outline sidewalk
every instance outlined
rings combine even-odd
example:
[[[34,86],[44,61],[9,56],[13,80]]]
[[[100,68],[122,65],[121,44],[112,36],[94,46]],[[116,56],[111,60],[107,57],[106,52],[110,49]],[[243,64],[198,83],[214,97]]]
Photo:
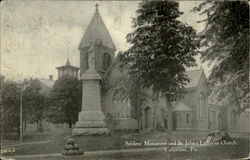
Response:
[[[165,151],[165,147],[156,147],[154,148],[147,148],[131,149],[127,149],[115,150],[99,151],[94,151],[84,152],[84,154],[80,156],[87,156],[104,155],[112,154],[123,153],[137,153],[153,151],[160,151],[164,152]],[[43,154],[27,155],[10,156],[5,156],[5,158],[14,158],[12,159],[19,158],[31,158],[48,157],[75,157],[73,156],[64,156],[60,154],[62,153],[54,153],[50,154]]]
[[[14,144],[1,145],[1,147],[7,147],[11,146],[12,147],[26,145],[35,144],[39,144],[48,143],[54,140],[46,140],[44,141],[38,141],[30,142],[22,143],[22,142]]]
[[[156,152],[156,151],[160,153],[168,153],[165,151],[165,147],[156,147],[154,148],[146,148],[128,149],[114,150],[98,151],[94,151],[84,152],[84,154],[79,156],[64,156],[60,154],[62,153],[44,154],[26,155],[13,156],[9,156],[3,157],[3,159],[6,158],[6,160],[25,159],[25,160],[31,158],[29,159],[44,158],[51,158],[55,159],[60,158],[58,159],[67,157],[67,159],[74,159],[78,157],[81,159],[83,159],[87,157],[89,157],[101,155],[107,155],[120,154],[120,153],[124,154],[133,153],[137,154],[141,153]],[[233,160],[237,160],[240,158],[237,158]],[[249,158],[245,158],[241,157],[244,159],[248,159]],[[220,157],[219,159],[221,159]]]

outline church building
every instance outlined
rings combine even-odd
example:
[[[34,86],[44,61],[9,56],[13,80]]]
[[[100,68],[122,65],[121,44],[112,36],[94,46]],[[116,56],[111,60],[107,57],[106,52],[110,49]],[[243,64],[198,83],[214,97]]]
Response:
[[[96,5],[96,10],[82,38],[78,47],[80,54],[80,76],[88,69],[88,52],[90,47],[94,47],[95,53],[94,57],[95,69],[98,72],[102,79],[101,88],[101,107],[102,111],[106,116],[110,115],[115,119],[117,123],[110,127],[120,130],[126,129],[131,130],[150,130],[159,128],[163,130],[190,131],[188,130],[205,132],[218,129],[222,122],[221,117],[218,116],[220,111],[218,108],[214,109],[209,105],[208,98],[209,96],[206,76],[203,69],[192,70],[187,72],[188,77],[190,78],[190,82],[186,86],[186,93],[183,98],[175,102],[167,102],[166,98],[160,98],[157,100],[152,100],[152,89],[144,90],[148,98],[143,103],[141,107],[142,112],[141,117],[137,120],[131,117],[131,113],[132,107],[128,98],[119,98],[121,94],[126,95],[127,90],[124,81],[128,76],[126,67],[122,68],[120,66],[120,52],[115,57],[116,48],[107,28],[106,27],[102,18],[98,10],[98,5]]]
[[[189,84],[186,87],[188,92],[184,99],[172,104],[173,106],[173,110],[169,110],[167,105],[170,105],[164,98],[154,101],[149,97],[143,104],[142,109],[142,116],[139,122],[131,117],[131,107],[129,99],[120,99],[118,98],[120,94],[126,95],[126,90],[127,90],[123,84],[123,81],[127,75],[127,71],[126,68],[120,68],[119,54],[115,57],[114,53],[116,50],[114,43],[108,31],[98,10],[98,5],[94,14],[91,20],[78,47],[80,54],[80,74],[84,73],[88,68],[88,54],[87,52],[92,44],[95,48],[95,68],[102,78],[102,84],[104,89],[102,90],[101,97],[102,111],[107,115],[111,115],[119,121],[114,127],[117,129],[150,129],[160,127],[164,129],[184,129],[186,130],[191,129],[208,130],[208,105],[207,81],[203,70],[188,71],[188,75],[191,80]]]

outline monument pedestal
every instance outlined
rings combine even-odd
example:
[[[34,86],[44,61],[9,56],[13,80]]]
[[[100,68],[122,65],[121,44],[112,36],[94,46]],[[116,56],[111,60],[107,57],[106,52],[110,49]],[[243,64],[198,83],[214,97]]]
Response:
[[[109,135],[110,131],[110,130],[106,128],[105,117],[101,109],[100,87],[100,82],[102,79],[96,71],[92,70],[88,70],[80,77],[83,81],[82,89],[82,110],[79,114],[78,121],[75,128],[73,129],[72,134],[73,135]]]

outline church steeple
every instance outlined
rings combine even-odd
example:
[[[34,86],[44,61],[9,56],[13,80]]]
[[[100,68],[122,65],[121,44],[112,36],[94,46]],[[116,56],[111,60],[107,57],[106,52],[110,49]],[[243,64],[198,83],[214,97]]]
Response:
[[[88,68],[88,51],[90,46],[94,45],[95,51],[95,68],[97,72],[101,75],[103,75],[109,67],[113,61],[114,59],[114,53],[116,49],[116,48],[112,39],[100,15],[99,10],[99,4],[95,4],[95,12],[91,20],[89,25],[86,30],[82,39],[78,47],[78,48],[80,52],[80,74],[83,74]]]
[[[115,46],[111,37],[100,15],[98,9],[99,5],[97,4],[94,6],[96,7],[94,16],[92,18],[89,25],[86,30],[84,35],[78,47],[78,49],[80,49],[91,45],[96,43],[100,43],[105,46],[110,48],[116,50]]]

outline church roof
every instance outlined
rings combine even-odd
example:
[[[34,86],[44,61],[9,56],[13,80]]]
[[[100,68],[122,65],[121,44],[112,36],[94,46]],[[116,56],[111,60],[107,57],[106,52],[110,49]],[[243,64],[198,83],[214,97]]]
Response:
[[[174,106],[174,111],[192,111],[192,109],[184,103],[180,101],[179,101],[175,107]]]
[[[203,70],[201,69],[196,69],[198,70],[193,70],[187,71],[187,75],[190,80],[191,81],[187,84],[186,84],[185,88],[193,88],[197,87],[198,84],[200,80],[201,76],[203,72]],[[114,67],[115,64],[118,63],[119,63],[120,57],[121,52],[119,52],[117,56],[116,56],[114,61],[111,65],[106,72],[104,76],[104,81],[108,76],[110,72],[111,72]]]
[[[197,69],[199,70],[195,70],[187,71],[187,74],[190,80],[190,82],[184,87],[187,88],[192,88],[197,86],[201,77],[201,76],[203,72],[203,70],[201,69]]]
[[[105,46],[110,48],[116,50],[115,46],[111,37],[101,17],[97,8],[96,9],[95,13],[91,20],[89,25],[86,30],[84,35],[78,47],[78,49],[85,48],[83,47],[89,46],[95,43],[99,43],[104,45]]]
[[[185,88],[193,88],[197,87],[198,84],[200,80],[201,76],[203,73],[203,69],[196,69],[198,70],[193,70],[187,71],[187,75],[190,80],[191,81],[187,84],[186,84]],[[111,65],[106,72],[104,76],[104,80],[108,77],[110,72],[111,72],[114,67],[114,66],[117,62],[118,64],[120,60],[120,56],[122,52],[119,52],[115,58],[114,62]]]

